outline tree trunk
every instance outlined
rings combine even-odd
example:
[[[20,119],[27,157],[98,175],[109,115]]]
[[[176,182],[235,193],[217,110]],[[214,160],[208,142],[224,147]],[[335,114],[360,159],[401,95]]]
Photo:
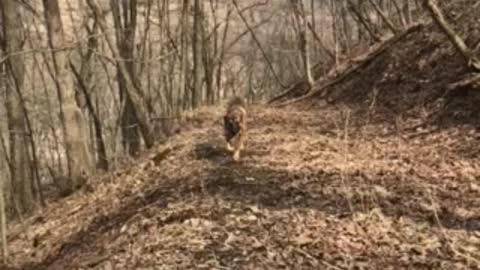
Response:
[[[188,60],[187,47],[187,33],[189,29],[188,26],[188,10],[189,4],[188,0],[183,0],[181,17],[180,22],[181,26],[180,39],[180,63],[179,86],[176,105],[177,107],[177,114],[180,115],[181,111],[186,109],[184,105],[188,103],[185,102],[187,90],[188,92],[186,80],[187,81]]]
[[[202,29],[201,33],[202,41],[202,57],[204,68],[204,75],[206,86],[206,100],[208,105],[213,105],[215,100],[214,93],[214,86],[213,82],[214,72],[214,68],[212,59],[211,42],[208,36],[208,27],[209,23],[204,12],[202,10]],[[216,39],[216,35],[211,35],[213,39]]]
[[[68,52],[64,50],[67,45],[62,23],[58,0],[43,0],[44,8],[44,14],[47,26],[49,40],[49,44],[53,51],[52,56],[54,64],[55,76],[54,80],[57,88],[61,109],[61,113],[64,131],[68,168],[70,177],[66,178],[70,183],[65,184],[65,188],[73,190],[83,183],[86,176],[90,175],[94,170],[93,161],[88,145],[88,132],[86,120],[75,99],[74,82],[72,75],[69,69]]]
[[[330,2],[330,6],[332,21],[332,35],[334,51],[334,68],[336,74],[337,72],[339,59],[338,33],[337,14],[337,3],[335,0],[331,0]]]
[[[82,90],[85,104],[93,120],[93,125],[95,133],[95,137],[97,158],[97,168],[107,171],[108,169],[108,158],[107,158],[105,142],[103,138],[103,128],[98,114],[99,112],[95,108],[92,98],[95,91],[96,84],[95,82],[94,61],[93,52],[98,49],[98,25],[95,21],[91,29],[89,26],[87,21],[85,27],[89,35],[88,40],[88,51],[84,57],[79,77],[79,83],[84,85],[79,85],[80,90]]]
[[[233,10],[232,10],[230,6],[229,5],[226,17],[226,21],[222,37],[222,42],[219,55],[218,66],[216,72],[216,81],[217,95],[218,93],[217,99],[222,99],[220,98],[225,97],[225,89],[221,89],[223,88],[222,82],[223,68],[223,64],[226,52],[226,47],[228,34],[230,23],[230,18]]]
[[[303,2],[303,0],[291,0],[292,7],[294,12],[294,16],[297,27],[298,35],[298,44],[301,57],[303,64],[305,77],[310,87],[314,84],[314,79],[311,70],[310,57],[310,53],[309,44],[307,38],[307,21],[306,14]]]
[[[193,85],[194,83],[193,90],[191,97],[192,101],[192,108],[194,109],[200,106],[201,102],[202,94],[202,40],[201,36],[202,26],[202,0],[194,0],[194,20],[192,44],[193,54]]]
[[[405,3],[404,7],[405,17],[407,25],[411,25],[412,23],[412,8],[410,0],[406,0]]]
[[[353,35],[352,28],[349,22],[348,17],[348,10],[346,1],[342,1],[340,5],[341,5],[341,12],[343,33],[345,41],[345,51],[349,51],[352,46],[353,42]]]
[[[138,121],[138,125],[143,137],[146,147],[149,148],[153,146],[154,142],[154,134],[149,124],[147,104],[144,97],[142,92],[136,87],[129,74],[127,66],[123,61],[119,61],[118,66],[123,78],[125,79],[126,89],[127,93],[131,100],[133,104],[133,108],[137,117]],[[115,58],[119,57],[115,49],[113,40],[108,34],[107,27],[107,23],[105,19],[102,15],[102,12],[96,0],[87,0],[88,4],[94,13],[97,20],[106,40],[108,46],[111,50]]]
[[[95,133],[96,144],[97,148],[96,150],[98,155],[97,168],[106,171],[108,170],[108,159],[107,159],[105,143],[103,139],[103,130],[101,122],[98,115],[96,111],[89,91],[85,81],[82,78],[81,74],[75,70],[75,68],[72,64],[72,70],[76,77],[79,84],[79,90],[83,93],[85,105],[90,113],[93,120],[93,126]]]
[[[24,114],[21,94],[23,93],[25,69],[24,58],[22,54],[12,54],[23,50],[23,26],[20,17],[20,8],[18,3],[14,1],[0,1],[2,13],[4,44],[4,51],[9,57],[7,63],[8,79],[6,87],[7,91],[7,110],[10,147],[11,174],[14,204],[18,206],[20,211],[25,213],[33,210],[34,206],[33,183],[31,163],[29,157],[28,144],[29,144],[26,119]]]
[[[7,160],[6,155],[8,154],[4,151],[3,142],[3,132],[4,131],[0,130],[0,143],[2,144],[0,147],[0,229],[2,245],[2,249],[3,263],[6,263],[8,258],[7,228],[7,218],[6,195],[5,197],[7,184],[6,186],[8,177],[7,173],[8,165],[6,161]],[[3,30],[1,27],[3,24],[3,16],[0,12],[0,58],[4,57],[3,49],[4,51],[4,40]],[[2,62],[0,65],[0,76],[5,76],[5,66]],[[5,86],[5,80],[0,80],[0,89]],[[3,9],[4,8],[0,3],[0,7]]]
[[[116,31],[117,45],[121,59],[116,61],[123,61],[127,69],[127,73],[134,85],[138,85],[135,79],[134,50],[135,33],[137,20],[136,11],[136,0],[129,1],[112,1],[111,4],[112,11],[114,18],[114,23]],[[120,70],[119,65],[117,65],[118,75],[117,74],[120,96],[120,100],[125,103],[121,119],[122,142],[124,149],[126,149],[130,156],[135,156],[140,151],[140,136],[138,126],[138,119],[135,111],[133,102],[127,93],[127,86],[126,81]]]
[[[3,150],[3,147],[0,147],[0,158],[1,156],[0,163],[0,232],[2,247],[3,263],[6,263],[8,256],[7,232],[7,217],[6,210],[7,212],[6,203],[6,197],[5,195],[7,179],[8,176],[6,172],[8,171],[7,165],[4,158],[6,154]],[[4,138],[0,138],[1,142]],[[0,136],[2,136],[1,134],[0,132]]]

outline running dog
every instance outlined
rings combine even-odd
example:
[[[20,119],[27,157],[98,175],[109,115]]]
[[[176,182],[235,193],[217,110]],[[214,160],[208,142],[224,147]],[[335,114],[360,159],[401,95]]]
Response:
[[[227,106],[226,114],[224,116],[224,134],[227,144],[227,150],[233,153],[233,160],[238,161],[240,157],[240,152],[244,147],[244,143],[246,136],[247,127],[246,125],[247,115],[246,104],[243,98],[236,96],[230,100]]]

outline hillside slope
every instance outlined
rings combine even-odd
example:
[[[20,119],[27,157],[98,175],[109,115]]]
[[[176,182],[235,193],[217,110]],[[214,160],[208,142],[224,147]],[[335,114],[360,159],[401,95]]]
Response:
[[[246,152],[239,163],[232,162],[226,154],[221,134],[221,110],[203,110],[187,121],[179,133],[166,144],[153,149],[136,162],[119,171],[89,180],[92,190],[85,190],[50,206],[44,214],[27,221],[28,230],[20,233],[21,227],[16,227],[10,243],[13,266],[26,269],[368,269],[478,269],[480,234],[480,186],[478,182],[480,175],[478,155],[472,156],[472,151],[478,151],[478,138],[466,130],[462,130],[466,136],[456,136],[458,130],[446,130],[407,140],[404,134],[392,134],[381,125],[358,126],[348,120],[348,113],[338,109],[302,110],[291,107],[280,110],[254,105],[249,121],[250,131]]]
[[[480,86],[478,73],[468,69],[464,59],[436,24],[420,24],[411,27],[403,33],[392,38],[375,48],[358,63],[333,79],[318,81],[314,87],[315,95],[308,99],[308,105],[324,106],[324,100],[331,104],[344,104],[354,109],[357,117],[369,121],[400,124],[400,128],[408,128],[422,122],[431,127],[447,128],[460,125],[471,125],[480,127]],[[480,2],[473,0],[460,0],[458,1],[440,1],[444,6],[445,15],[453,28],[460,36],[476,57],[480,57],[480,21],[478,17],[480,10]],[[472,83],[466,84],[470,79]]]

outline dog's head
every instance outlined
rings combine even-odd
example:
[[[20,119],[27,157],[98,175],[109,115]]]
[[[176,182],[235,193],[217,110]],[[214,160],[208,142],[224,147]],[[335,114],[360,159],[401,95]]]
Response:
[[[232,111],[228,114],[226,116],[227,120],[232,124],[239,124],[243,121],[244,115],[244,114],[241,110],[237,109]]]

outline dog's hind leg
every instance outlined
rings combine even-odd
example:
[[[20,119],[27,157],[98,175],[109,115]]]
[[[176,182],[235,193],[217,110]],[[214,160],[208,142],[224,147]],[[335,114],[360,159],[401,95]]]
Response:
[[[230,143],[231,142],[227,142],[227,143],[226,147],[229,152],[235,151],[234,150],[234,149]]]
[[[237,148],[234,152],[233,156],[233,160],[236,161],[238,161],[240,158],[240,149]]]

